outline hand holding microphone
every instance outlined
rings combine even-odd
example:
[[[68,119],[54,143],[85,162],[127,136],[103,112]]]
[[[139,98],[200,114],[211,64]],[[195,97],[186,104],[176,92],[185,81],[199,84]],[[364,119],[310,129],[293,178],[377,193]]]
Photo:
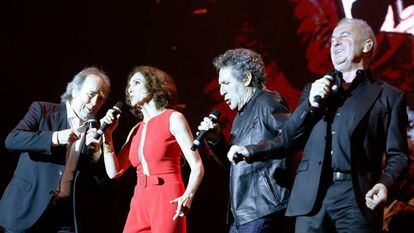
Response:
[[[96,139],[100,139],[102,135],[103,135],[105,130],[109,130],[111,134],[114,131],[117,126],[118,120],[117,115],[121,114],[122,110],[122,102],[117,102],[115,106],[111,109],[109,109],[106,115],[101,120],[101,126],[97,132],[94,138]]]
[[[86,121],[87,127],[87,129],[85,139],[85,146],[87,147],[84,147],[84,154],[88,154],[98,152],[100,148],[100,142],[99,138],[98,140],[94,138],[96,134],[97,130],[98,125],[99,126],[98,122],[94,119],[90,119]],[[86,153],[89,152],[91,153]]]
[[[317,80],[313,83],[312,84],[310,91],[309,98],[309,102],[311,106],[311,112],[312,112],[320,108],[323,102],[326,98],[329,95],[338,88],[334,83],[334,77],[336,76],[337,72],[338,71],[333,71],[326,75],[322,78]]]
[[[93,143],[97,143],[94,137],[96,135],[97,127],[99,126],[98,122],[94,119],[88,119],[86,122],[87,126],[86,133],[85,144],[88,146]]]
[[[206,136],[211,136],[208,138],[217,138],[220,133],[220,129],[217,123],[218,120],[221,114],[220,110],[215,109],[210,113],[208,117],[205,117],[198,127],[199,132],[196,138],[193,142],[191,149],[192,150],[194,151],[199,148],[200,145]]]

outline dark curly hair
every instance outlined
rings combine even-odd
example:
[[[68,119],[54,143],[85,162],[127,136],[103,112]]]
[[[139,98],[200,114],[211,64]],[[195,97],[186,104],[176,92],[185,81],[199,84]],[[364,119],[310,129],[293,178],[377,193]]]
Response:
[[[238,49],[229,50],[214,59],[213,62],[214,66],[219,70],[225,67],[232,67],[235,75],[239,80],[243,80],[249,72],[252,77],[252,86],[258,88],[263,88],[266,77],[264,70],[265,66],[263,61],[260,55],[253,51],[248,49],[242,48],[236,48]]]
[[[128,82],[127,86],[125,90],[126,97],[126,101],[130,106],[135,107],[131,105],[128,89],[129,89],[129,82],[133,75],[139,72],[144,76],[146,82],[145,86],[147,90],[149,99],[154,99],[157,109],[168,108],[176,109],[177,90],[174,82],[172,78],[168,74],[163,71],[153,67],[147,66],[138,66],[133,68],[133,69],[128,76]]]

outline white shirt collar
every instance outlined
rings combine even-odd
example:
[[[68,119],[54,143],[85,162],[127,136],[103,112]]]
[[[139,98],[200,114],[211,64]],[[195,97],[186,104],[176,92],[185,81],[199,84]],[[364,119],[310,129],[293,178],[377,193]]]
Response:
[[[81,127],[85,124],[84,123],[76,114],[71,105],[69,101],[66,101],[67,117],[68,122],[71,128],[72,128],[76,129]]]

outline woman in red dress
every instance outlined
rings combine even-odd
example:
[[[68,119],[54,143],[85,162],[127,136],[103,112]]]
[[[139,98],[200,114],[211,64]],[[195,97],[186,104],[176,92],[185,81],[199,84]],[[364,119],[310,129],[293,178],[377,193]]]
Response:
[[[193,197],[203,177],[204,169],[199,154],[190,149],[193,139],[190,129],[185,118],[180,112],[173,110],[177,92],[173,80],[164,72],[156,68],[145,66],[140,66],[133,69],[129,76],[126,91],[127,103],[143,113],[143,120],[133,128],[120,152],[116,155],[113,148],[112,133],[117,126],[119,115],[114,117],[111,109],[102,120],[110,125],[105,132],[103,137],[104,149],[104,160],[107,173],[110,178],[120,177],[131,165],[135,167],[138,179],[130,205],[130,210],[124,228],[124,233],[146,232],[159,233],[186,233],[185,213],[190,208]],[[185,190],[181,177],[180,160],[182,152],[191,169],[187,187]]]

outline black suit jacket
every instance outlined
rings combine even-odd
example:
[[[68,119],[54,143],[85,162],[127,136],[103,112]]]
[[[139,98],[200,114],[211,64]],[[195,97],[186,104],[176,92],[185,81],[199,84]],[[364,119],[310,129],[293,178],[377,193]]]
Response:
[[[11,151],[20,153],[18,164],[11,181],[7,187],[0,202],[0,224],[7,229],[15,231],[22,231],[30,227],[38,220],[49,204],[51,200],[53,191],[58,187],[65,167],[66,149],[66,145],[62,146],[52,147],[52,132],[69,128],[68,127],[66,107],[64,103],[58,104],[43,102],[33,102],[25,116],[11,132],[6,139],[5,144],[6,148]],[[92,193],[99,188],[97,174],[104,174],[98,163],[94,164],[90,163],[85,155],[80,155],[78,166],[79,169],[76,175],[74,187],[77,187],[76,193],[73,195],[74,203],[85,202],[80,197],[79,192],[83,190],[83,193],[91,193],[84,191],[86,186],[91,187]],[[84,205],[80,206],[75,204],[76,217],[79,217],[83,207],[83,211],[88,210]],[[89,219],[91,219],[100,211],[94,210],[94,215],[90,215]],[[83,221],[86,226],[95,224]],[[78,223],[82,222],[82,218],[77,218]],[[91,204],[98,199],[90,199]],[[87,231],[81,231],[79,228],[79,232],[89,232]]]
[[[365,204],[365,193],[377,183],[382,183],[390,190],[403,169],[408,165],[408,151],[406,135],[407,125],[406,103],[403,92],[381,81],[373,81],[367,74],[367,84],[360,99],[352,105],[356,107],[347,123],[351,125],[353,133],[349,137],[350,141],[347,149],[351,155],[352,180],[355,194],[359,207],[364,214],[370,212]],[[327,125],[323,118],[323,114],[311,114],[308,99],[310,86],[307,86],[303,92],[300,104],[286,124],[282,134],[282,140],[264,141],[256,145],[248,146],[249,151],[256,156],[266,156],[286,150],[300,150],[304,147],[304,153],[296,172],[296,177],[288,205],[286,215],[290,216],[307,215],[314,209],[319,192],[323,164],[325,160],[325,139]],[[385,152],[386,160],[384,169],[382,171],[382,159]]]

